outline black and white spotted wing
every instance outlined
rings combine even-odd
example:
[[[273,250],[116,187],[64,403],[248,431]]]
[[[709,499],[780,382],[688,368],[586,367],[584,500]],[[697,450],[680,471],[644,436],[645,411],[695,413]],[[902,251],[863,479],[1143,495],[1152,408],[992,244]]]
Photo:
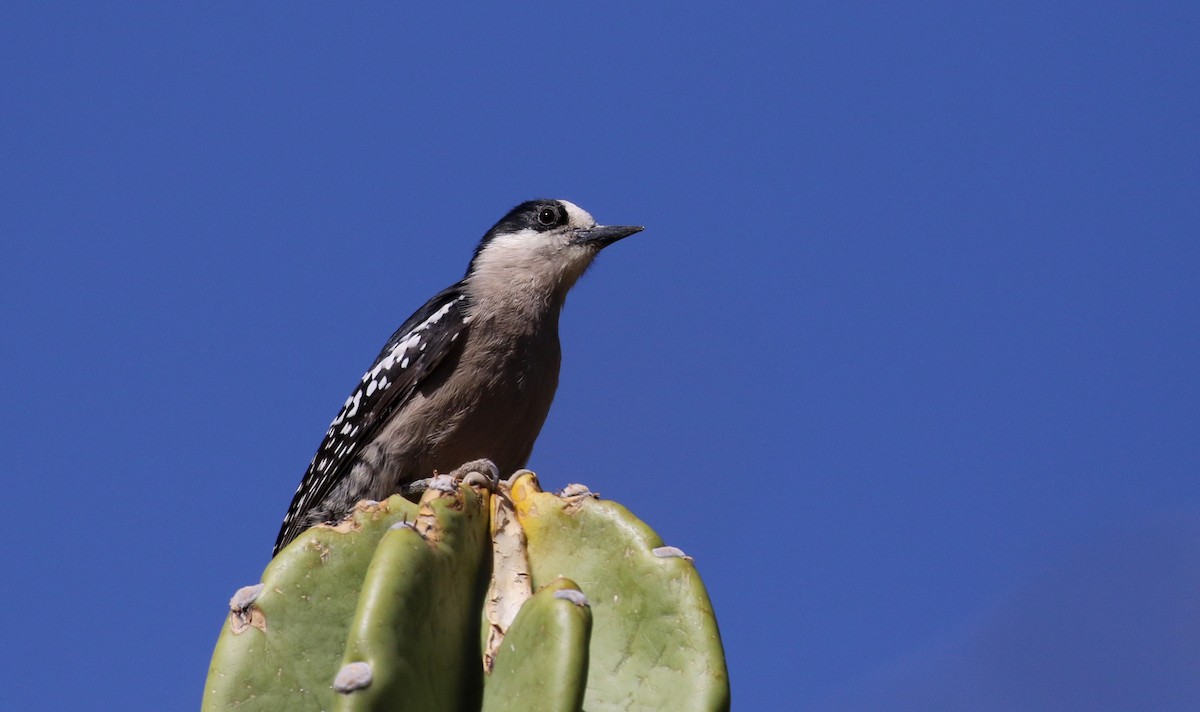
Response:
[[[460,282],[438,294],[411,316],[391,337],[332,422],[297,491],[282,524],[274,549],[276,554],[307,526],[302,520],[302,514],[320,503],[349,472],[359,450],[372,441],[394,412],[408,400],[421,382],[463,338],[468,321],[466,297]]]

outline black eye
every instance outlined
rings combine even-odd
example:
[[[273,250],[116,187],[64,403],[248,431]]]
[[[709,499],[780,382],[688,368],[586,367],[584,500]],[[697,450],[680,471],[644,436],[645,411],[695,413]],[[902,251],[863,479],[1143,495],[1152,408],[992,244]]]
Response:
[[[538,213],[538,220],[541,225],[546,226],[551,226],[557,223],[559,218],[559,213],[555,208],[549,207],[542,207]]]

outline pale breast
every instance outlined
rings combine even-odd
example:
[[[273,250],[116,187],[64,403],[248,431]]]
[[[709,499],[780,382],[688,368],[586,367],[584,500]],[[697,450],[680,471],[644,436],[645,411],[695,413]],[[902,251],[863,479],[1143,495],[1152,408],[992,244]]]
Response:
[[[491,459],[505,477],[525,465],[547,416],[557,387],[561,355],[556,320],[552,327],[534,330],[534,334],[512,334],[507,338],[494,338],[503,331],[473,325],[461,349],[446,359],[376,439],[384,453],[379,498],[397,490],[399,486],[416,479],[450,471],[467,461],[483,458]]]

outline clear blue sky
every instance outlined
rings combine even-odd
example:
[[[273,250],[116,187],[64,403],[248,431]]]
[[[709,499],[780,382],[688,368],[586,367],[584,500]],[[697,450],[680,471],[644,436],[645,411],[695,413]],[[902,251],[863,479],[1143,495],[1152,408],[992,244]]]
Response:
[[[335,411],[392,329],[426,298],[459,277],[478,237],[513,204],[537,196],[570,198],[605,222],[645,224],[647,231],[608,250],[570,298],[563,320],[564,368],[557,400],[530,464],[550,488],[579,481],[628,506],[695,559],[717,607],[738,710],[1200,710],[1200,9],[1193,3],[761,3],[739,4],[608,3],[403,8],[301,4],[8,4],[0,13],[0,198],[4,487],[0,686],[9,709],[195,709],[229,594],[259,577],[292,491]]]

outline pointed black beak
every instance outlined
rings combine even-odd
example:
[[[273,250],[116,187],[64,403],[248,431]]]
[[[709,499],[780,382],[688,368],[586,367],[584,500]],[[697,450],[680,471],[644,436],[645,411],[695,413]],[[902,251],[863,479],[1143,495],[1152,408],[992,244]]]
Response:
[[[605,247],[619,240],[644,230],[643,226],[597,226],[592,228],[576,230],[573,241],[577,244],[595,245],[599,249]]]

